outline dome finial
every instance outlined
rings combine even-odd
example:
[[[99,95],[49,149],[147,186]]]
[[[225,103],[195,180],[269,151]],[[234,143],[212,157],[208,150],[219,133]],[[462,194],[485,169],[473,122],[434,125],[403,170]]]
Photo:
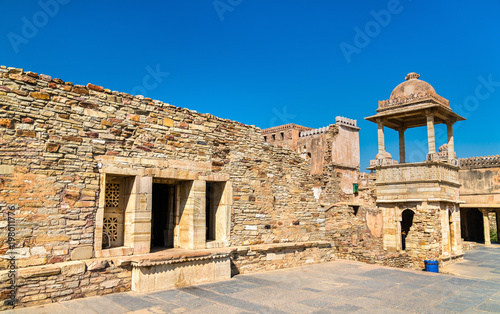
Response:
[[[414,72],[411,72],[407,74],[405,78],[407,81],[413,79],[417,79],[421,76],[420,75]]]

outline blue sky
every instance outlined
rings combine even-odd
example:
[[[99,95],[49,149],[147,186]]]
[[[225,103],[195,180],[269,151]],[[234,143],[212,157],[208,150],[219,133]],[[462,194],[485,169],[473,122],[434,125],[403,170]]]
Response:
[[[438,94],[450,100],[451,108],[468,119],[455,125],[455,145],[459,157],[500,154],[500,1],[488,0],[473,2],[410,0],[372,1],[280,0],[140,1],[51,0],[31,1],[0,1],[3,14],[0,24],[0,64],[46,74],[79,84],[93,83],[114,90],[147,96],[179,106],[265,128],[287,123],[293,123],[316,128],[334,123],[337,115],[357,119],[360,127],[361,167],[365,168],[377,153],[376,125],[363,119],[376,113],[377,101],[388,98],[393,88],[402,81],[407,73],[416,72],[434,87]],[[406,144],[408,161],[424,160],[427,147],[425,128],[407,131]],[[386,131],[386,149],[395,157],[399,156],[396,131]],[[445,142],[445,126],[437,126],[437,146]]]

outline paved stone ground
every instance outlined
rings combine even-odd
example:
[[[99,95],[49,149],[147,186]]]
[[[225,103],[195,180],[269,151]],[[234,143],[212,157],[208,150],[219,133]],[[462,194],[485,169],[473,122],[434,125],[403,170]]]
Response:
[[[177,313],[337,313],[353,312],[366,313],[474,313],[500,312],[500,281],[457,276],[391,268],[348,261],[337,261],[329,263],[309,265],[296,268],[246,275],[239,275],[227,281],[143,294],[131,292],[75,300],[59,303],[7,312],[6,313],[162,313],[168,312]],[[500,247],[480,247],[476,250],[468,252],[463,267],[480,276],[484,268],[490,273],[497,275],[500,258]]]
[[[443,267],[441,272],[463,276],[500,282],[500,244],[492,244],[491,246],[477,245],[476,249],[465,253],[464,257],[464,261],[459,262]]]

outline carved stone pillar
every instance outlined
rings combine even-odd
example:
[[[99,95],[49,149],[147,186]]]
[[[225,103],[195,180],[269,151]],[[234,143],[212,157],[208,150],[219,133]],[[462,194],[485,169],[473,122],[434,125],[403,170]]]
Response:
[[[448,148],[448,158],[449,160],[456,159],[454,148],[454,142],[453,127],[453,123],[451,122],[449,123],[447,123],[447,130]]]
[[[429,154],[434,154],[436,151],[435,144],[435,140],[434,121],[434,115],[432,114],[428,114],[427,117],[427,124],[428,138],[428,142]]]
[[[400,159],[399,163],[401,164],[405,163],[405,134],[404,136],[405,129],[400,129],[399,131],[398,129],[399,135],[399,149]]]
[[[484,234],[485,244],[485,245],[489,245],[491,244],[490,233],[490,226],[489,222],[488,211],[486,210],[481,210],[483,215]]]
[[[390,159],[391,155],[385,151],[385,146],[384,127],[383,122],[384,121],[380,120],[376,123],[378,123],[378,153],[376,157],[376,159],[382,159],[386,158]]]

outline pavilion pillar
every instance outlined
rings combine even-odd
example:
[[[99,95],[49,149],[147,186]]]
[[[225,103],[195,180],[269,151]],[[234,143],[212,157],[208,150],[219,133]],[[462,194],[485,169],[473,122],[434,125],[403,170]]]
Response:
[[[447,123],[447,130],[448,148],[448,159],[450,160],[455,159],[454,142],[453,127],[453,123],[449,122],[451,123]]]
[[[434,121],[434,115],[432,114],[428,114],[427,117],[427,124],[428,140],[428,144],[429,154],[434,154],[436,151],[435,144],[435,140]]]
[[[484,234],[485,245],[489,245],[491,244],[490,233],[490,226],[489,222],[488,211],[486,210],[481,210],[483,215]]]
[[[386,153],[385,150],[385,145],[384,130],[384,126],[382,121],[378,121],[378,153],[376,158],[379,159],[385,158]]]
[[[405,134],[404,136],[405,129],[401,129],[397,132],[399,132],[399,149],[400,159],[399,163],[401,164],[405,163]]]

